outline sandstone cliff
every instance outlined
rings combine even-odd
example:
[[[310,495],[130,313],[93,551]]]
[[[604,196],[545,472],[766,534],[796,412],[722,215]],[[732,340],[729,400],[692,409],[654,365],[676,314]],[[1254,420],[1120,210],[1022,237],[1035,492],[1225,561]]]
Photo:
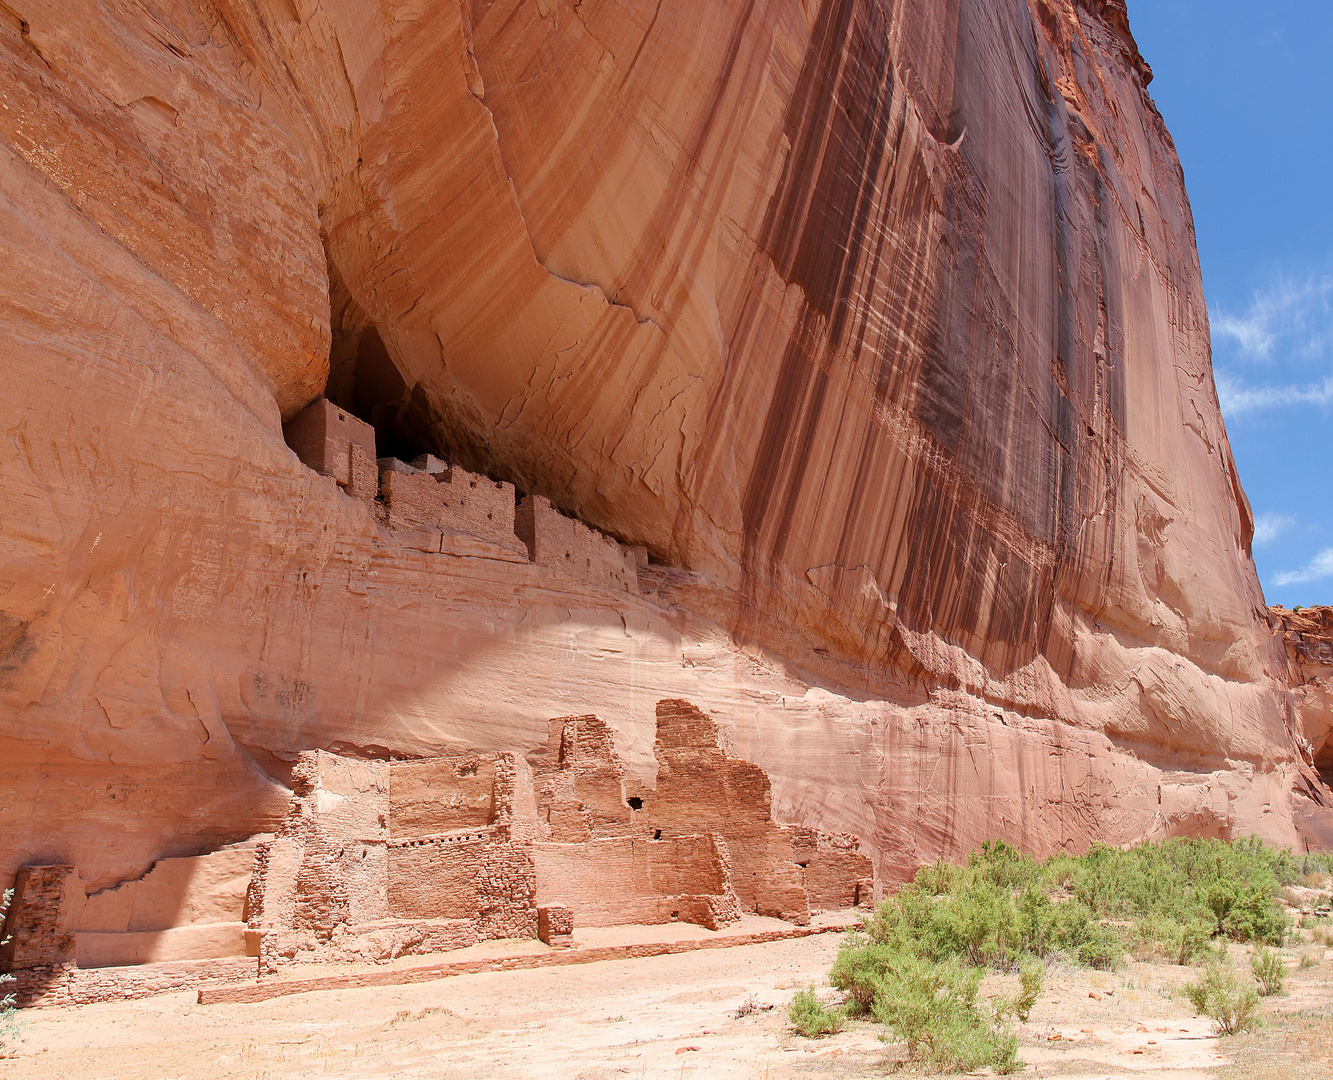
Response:
[[[737,753],[767,769],[780,819],[862,837],[884,880],[996,834],[1035,850],[1164,834],[1251,832],[1293,844],[1318,782],[1297,743],[1284,649],[1270,631],[1249,548],[1252,524],[1217,406],[1200,275],[1183,176],[1118,0],[107,0],[0,2],[0,375],[0,879],[26,860],[76,862],[90,888],[141,872],[155,856],[196,853],[274,824],[296,752],[317,748],[410,756],[471,747],[527,753],[544,743],[549,716],[596,711],[630,767],[653,783],[652,703],[686,697],[719,718]],[[288,449],[281,424],[321,393],[375,426],[378,452],[407,460],[425,451],[554,505],[651,556],[632,595],[546,565],[417,545]]]

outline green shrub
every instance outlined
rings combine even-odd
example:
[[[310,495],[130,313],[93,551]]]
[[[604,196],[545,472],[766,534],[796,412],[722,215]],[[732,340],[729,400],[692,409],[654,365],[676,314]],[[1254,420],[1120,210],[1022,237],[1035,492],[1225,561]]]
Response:
[[[825,1007],[816,996],[813,986],[796,994],[788,1007],[788,1018],[797,1032],[806,1037],[817,1037],[842,1031],[844,1023],[844,1015],[841,1009]]]
[[[13,975],[0,975],[0,1057],[6,1056],[19,1036],[19,1022],[16,995],[11,991],[6,993],[4,989],[15,981]],[[2,930],[12,896],[12,890],[6,890],[0,896],[0,928]],[[2,938],[0,945],[6,944],[9,938]]]
[[[882,980],[873,1003],[874,1016],[906,1043],[912,1060],[944,1072],[968,1072],[988,1066],[1003,1074],[1018,1071],[1023,1065],[1017,1058],[1017,1036],[1006,1028],[1000,1014],[978,1008],[976,999],[982,971],[953,959],[937,963],[905,953],[897,958],[891,977]]]
[[[1308,953],[1303,953],[1299,959],[1299,967],[1304,970],[1318,966],[1323,957],[1317,957]]]
[[[1039,960],[1028,958],[1021,962],[1019,970],[1021,987],[1020,992],[1014,1003],[1015,1012],[1019,1020],[1026,1022],[1039,996],[1043,986],[1044,966]]]
[[[847,1011],[852,1015],[866,1015],[871,1012],[876,992],[883,978],[889,971],[897,955],[892,946],[870,939],[852,930],[842,946],[829,975],[831,985],[847,994]]]
[[[1183,989],[1197,1013],[1208,1015],[1214,1022],[1218,1035],[1228,1035],[1251,1029],[1256,1025],[1259,993],[1255,986],[1242,980],[1233,967],[1215,963],[1204,970],[1198,979],[1185,984]]]
[[[1285,964],[1279,956],[1266,948],[1260,948],[1255,951],[1251,958],[1251,966],[1260,996],[1271,996],[1282,992],[1286,974]]]
[[[1278,900],[1282,887],[1333,867],[1327,856],[1296,856],[1253,839],[1235,841],[1174,839],[1123,850],[1096,844],[1083,856],[1060,854],[1040,863],[1001,841],[987,842],[961,866],[939,862],[921,869],[914,880],[889,897],[847,939],[831,971],[830,982],[847,995],[846,1012],[874,1016],[904,1039],[913,1058],[939,1068],[1006,1067],[1015,1060],[1016,1042],[1007,1017],[1027,1018],[1040,992],[1042,962],[1055,958],[1101,970],[1120,966],[1127,944],[1139,954],[1159,956],[1183,965],[1207,958],[1225,961],[1228,941],[1281,946],[1290,927]],[[1252,1021],[1254,988],[1241,986],[1233,971],[1229,981],[1206,970],[1198,985],[1198,1007],[1228,1031]],[[975,991],[985,968],[1019,973],[1022,990],[1014,1000],[979,1008]]]

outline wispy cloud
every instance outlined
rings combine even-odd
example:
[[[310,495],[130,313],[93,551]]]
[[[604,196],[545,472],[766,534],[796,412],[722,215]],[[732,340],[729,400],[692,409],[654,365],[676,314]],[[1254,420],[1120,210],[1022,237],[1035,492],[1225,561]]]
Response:
[[[1248,412],[1299,405],[1313,405],[1327,407],[1333,404],[1333,377],[1326,378],[1321,382],[1315,383],[1280,385],[1251,385],[1223,371],[1217,371],[1216,378],[1218,397],[1223,413],[1230,418]]]
[[[1280,573],[1275,576],[1274,580],[1277,585],[1282,586],[1305,583],[1333,576],[1333,548],[1326,548],[1321,551],[1304,567],[1299,570]]]
[[[1257,516],[1255,520],[1253,541],[1255,545],[1262,546],[1271,543],[1295,524],[1295,516],[1289,515],[1264,513]]]
[[[1210,313],[1210,322],[1215,338],[1233,340],[1242,359],[1270,361],[1276,351],[1304,358],[1324,357],[1333,343],[1333,276],[1326,275],[1299,281],[1282,277],[1268,288],[1256,291],[1248,309],[1241,315],[1218,308]]]

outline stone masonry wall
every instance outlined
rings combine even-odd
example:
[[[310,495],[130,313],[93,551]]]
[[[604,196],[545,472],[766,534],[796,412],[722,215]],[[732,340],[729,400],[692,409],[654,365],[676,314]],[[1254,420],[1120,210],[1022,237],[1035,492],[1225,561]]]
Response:
[[[803,870],[803,883],[811,911],[834,910],[866,905],[873,900],[873,863],[859,851],[859,838],[847,833],[830,834],[806,827],[792,826],[791,831],[794,860]]]
[[[604,722],[594,715],[555,718],[549,722],[550,734],[546,759],[536,770],[535,782],[539,818],[549,826],[551,840],[565,842],[576,842],[598,836],[648,835],[646,823],[635,823],[635,812],[627,801],[624,776],[610,730]]]
[[[473,919],[481,937],[532,937],[536,931],[536,878],[529,846],[512,844],[507,827],[494,825],[473,834],[417,840],[393,840],[389,847],[388,880],[390,914],[397,919]]]
[[[82,882],[75,867],[68,865],[23,866],[17,872],[12,901],[4,929],[5,944],[0,947],[0,970],[13,970],[72,964],[75,957],[75,922],[84,897]]]
[[[707,835],[659,841],[629,838],[603,838],[575,844],[537,843],[532,846],[540,904],[558,904],[572,909],[576,926],[599,926],[638,923],[652,924],[680,920],[716,926],[718,918],[735,909],[727,870],[714,839]]]
[[[351,447],[355,446],[361,449],[360,461],[374,463],[376,459],[375,433],[372,427],[324,398],[318,398],[284,424],[284,439],[305,465],[322,474],[333,477],[338,484],[346,488],[350,485],[363,486],[364,476],[356,476],[353,472]]]
[[[515,493],[512,485],[450,466],[430,456],[424,456],[411,466],[391,457],[379,460],[379,482],[388,527],[401,532],[420,529],[440,531],[440,543],[433,550],[445,550],[444,537],[449,534],[462,533],[477,537],[517,555],[525,551],[515,532]]]
[[[663,838],[700,833],[717,833],[726,839],[733,863],[732,883],[743,909],[802,923],[808,921],[809,909],[800,867],[796,865],[790,829],[778,825],[771,819],[771,789],[766,773],[756,765],[727,755],[719,746],[716,722],[686,701],[667,699],[657,704],[657,736],[654,749],[659,765],[656,790],[643,801],[653,835]]]
[[[615,540],[556,510],[545,497],[530,494],[518,504],[515,519],[515,530],[528,549],[531,561],[542,566],[558,568],[593,585],[614,592],[638,592],[636,559]]]

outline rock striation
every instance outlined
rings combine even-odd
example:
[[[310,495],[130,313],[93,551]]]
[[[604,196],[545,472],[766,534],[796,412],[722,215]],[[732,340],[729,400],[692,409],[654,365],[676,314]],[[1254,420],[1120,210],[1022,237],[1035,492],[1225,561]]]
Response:
[[[884,883],[996,835],[1036,852],[1151,836],[1258,834],[1284,844],[1317,835],[1326,796],[1249,552],[1253,526],[1216,401],[1202,287],[1183,175],[1118,0],[679,0],[157,0],[152,5],[8,0],[0,8],[0,432],[0,880],[26,866],[77,866],[84,895],[282,828],[310,751],[368,760],[509,753],[516,773],[548,760],[548,718],[598,711],[636,798],[676,781],[675,745],[656,746],[652,703],[685,698],[717,720],[718,753],[764,771],[774,820],[860,840]],[[573,777],[540,779],[563,842],[623,846],[595,799],[561,818]],[[722,831],[734,882],[771,831],[757,819]]]
[[[1333,777],[1333,607],[1319,606],[1288,609],[1275,605],[1268,609],[1268,620],[1273,633],[1285,646],[1296,721],[1297,742],[1306,759],[1319,773],[1326,785]],[[1322,847],[1333,845],[1333,832],[1325,815],[1314,812],[1310,806],[1301,806],[1301,820]],[[1333,804],[1326,791],[1307,781],[1304,788],[1315,806],[1326,807]]]

